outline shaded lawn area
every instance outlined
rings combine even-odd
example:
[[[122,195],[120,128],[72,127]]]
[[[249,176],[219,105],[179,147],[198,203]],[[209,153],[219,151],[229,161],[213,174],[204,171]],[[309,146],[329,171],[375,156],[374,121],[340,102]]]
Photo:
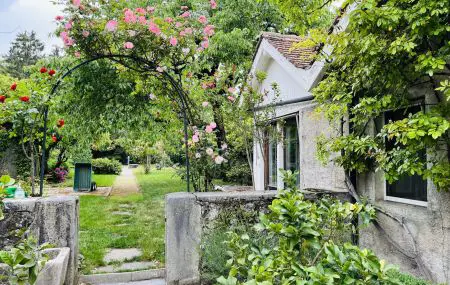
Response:
[[[85,259],[83,263],[83,273],[88,273],[96,267],[104,265],[102,260],[108,248],[140,248],[143,252],[143,256],[137,260],[157,261],[160,267],[164,267],[164,234],[165,230],[164,207],[164,197],[167,193],[185,191],[185,183],[178,177],[173,169],[154,170],[149,174],[144,174],[143,169],[139,168],[134,171],[143,194],[135,194],[127,196],[112,196],[108,197],[80,196],[80,249]],[[132,215],[118,215],[113,212],[128,212]]]

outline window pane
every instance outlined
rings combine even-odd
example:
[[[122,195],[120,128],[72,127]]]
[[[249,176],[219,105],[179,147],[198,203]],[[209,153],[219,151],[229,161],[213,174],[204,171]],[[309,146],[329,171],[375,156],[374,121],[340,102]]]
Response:
[[[427,201],[427,181],[422,179],[421,175],[413,175],[411,176],[406,176],[402,177],[397,181],[391,184],[386,181],[386,195],[388,196],[422,201]],[[413,106],[406,109],[402,109],[394,111],[390,111],[385,113],[385,123],[389,123],[389,121],[394,121],[401,120],[408,117],[410,113],[413,114],[421,111],[420,106]],[[386,149],[388,150],[392,149],[396,146],[394,140],[386,141]],[[422,153],[424,157],[426,154],[425,149]]]
[[[273,141],[269,143],[269,185],[272,186],[276,186],[277,180],[277,146],[276,142]]]
[[[298,134],[297,123],[295,118],[286,120],[284,129],[285,139],[284,157],[285,163],[285,170],[290,170],[294,172],[299,170],[299,143]],[[299,183],[299,174],[297,177],[297,186]]]

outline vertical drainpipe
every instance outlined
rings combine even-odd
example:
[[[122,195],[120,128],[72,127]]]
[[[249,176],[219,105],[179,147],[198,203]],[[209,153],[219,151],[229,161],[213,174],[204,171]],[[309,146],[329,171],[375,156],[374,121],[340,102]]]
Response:
[[[284,189],[284,185],[283,176],[280,171],[280,169],[284,169],[284,137],[283,124],[281,120],[279,120],[276,125],[277,129],[278,138],[279,138],[277,142],[277,190],[281,190]]]

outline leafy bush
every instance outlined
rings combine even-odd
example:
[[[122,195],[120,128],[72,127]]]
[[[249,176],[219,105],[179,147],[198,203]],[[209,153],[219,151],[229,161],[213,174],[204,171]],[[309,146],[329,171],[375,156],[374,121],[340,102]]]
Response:
[[[216,280],[222,284],[401,284],[396,277],[387,273],[394,268],[390,265],[386,265],[384,261],[377,258],[373,252],[367,249],[361,249],[349,243],[340,240],[342,232],[355,230],[352,220],[359,218],[363,226],[368,225],[375,216],[375,211],[371,206],[355,203],[343,202],[327,197],[314,201],[306,200],[303,194],[295,187],[296,175],[285,171],[286,190],[282,191],[269,207],[270,212],[260,216],[260,221],[254,228],[268,239],[277,242],[275,244],[256,242],[246,233],[242,234],[230,231],[227,243],[230,257],[227,263],[230,269],[227,277],[222,276]]]
[[[234,206],[234,207],[221,211],[215,221],[203,235],[201,246],[201,264],[200,268],[201,274],[202,284],[216,284],[215,280],[222,275],[227,275],[230,269],[224,266],[229,258],[227,254],[228,248],[227,244],[225,243],[228,239],[227,231],[232,231],[241,234],[247,233],[256,243],[262,242],[266,242],[266,238],[254,229],[254,225],[258,222],[258,212],[255,210],[244,209],[243,206]]]
[[[107,158],[97,158],[99,159],[94,159],[92,160],[92,164],[93,170],[95,174],[120,174],[122,166],[120,162],[116,160],[112,160]]]
[[[30,237],[22,241],[16,246],[7,251],[0,251],[0,263],[6,264],[6,274],[10,285],[21,284],[35,284],[38,273],[41,271],[49,257],[42,253],[43,250],[52,247],[46,243],[38,246],[36,239]]]

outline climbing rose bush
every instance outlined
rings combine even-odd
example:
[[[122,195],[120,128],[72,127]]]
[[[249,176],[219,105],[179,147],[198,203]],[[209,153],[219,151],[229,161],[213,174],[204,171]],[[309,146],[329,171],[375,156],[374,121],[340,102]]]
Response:
[[[233,106],[236,102],[237,96],[234,92],[234,82],[223,80],[228,71],[222,73],[210,74],[199,64],[205,58],[216,30],[209,20],[209,16],[213,14],[217,8],[217,1],[206,1],[198,11],[190,6],[171,7],[167,11],[167,5],[142,7],[128,1],[120,0],[99,6],[96,1],[83,0],[81,1],[66,1],[65,15],[55,17],[59,25],[57,35],[61,37],[68,53],[80,58],[90,59],[99,57],[110,58],[118,67],[118,71],[138,76],[142,82],[137,88],[148,91],[151,104],[169,106],[178,115],[186,108],[189,125],[189,136],[190,158],[200,161],[207,159],[208,164],[214,169],[227,162],[226,153],[221,135],[224,131],[224,122],[217,121],[210,102],[214,102],[216,108],[223,105]],[[182,140],[183,129],[178,134]]]

